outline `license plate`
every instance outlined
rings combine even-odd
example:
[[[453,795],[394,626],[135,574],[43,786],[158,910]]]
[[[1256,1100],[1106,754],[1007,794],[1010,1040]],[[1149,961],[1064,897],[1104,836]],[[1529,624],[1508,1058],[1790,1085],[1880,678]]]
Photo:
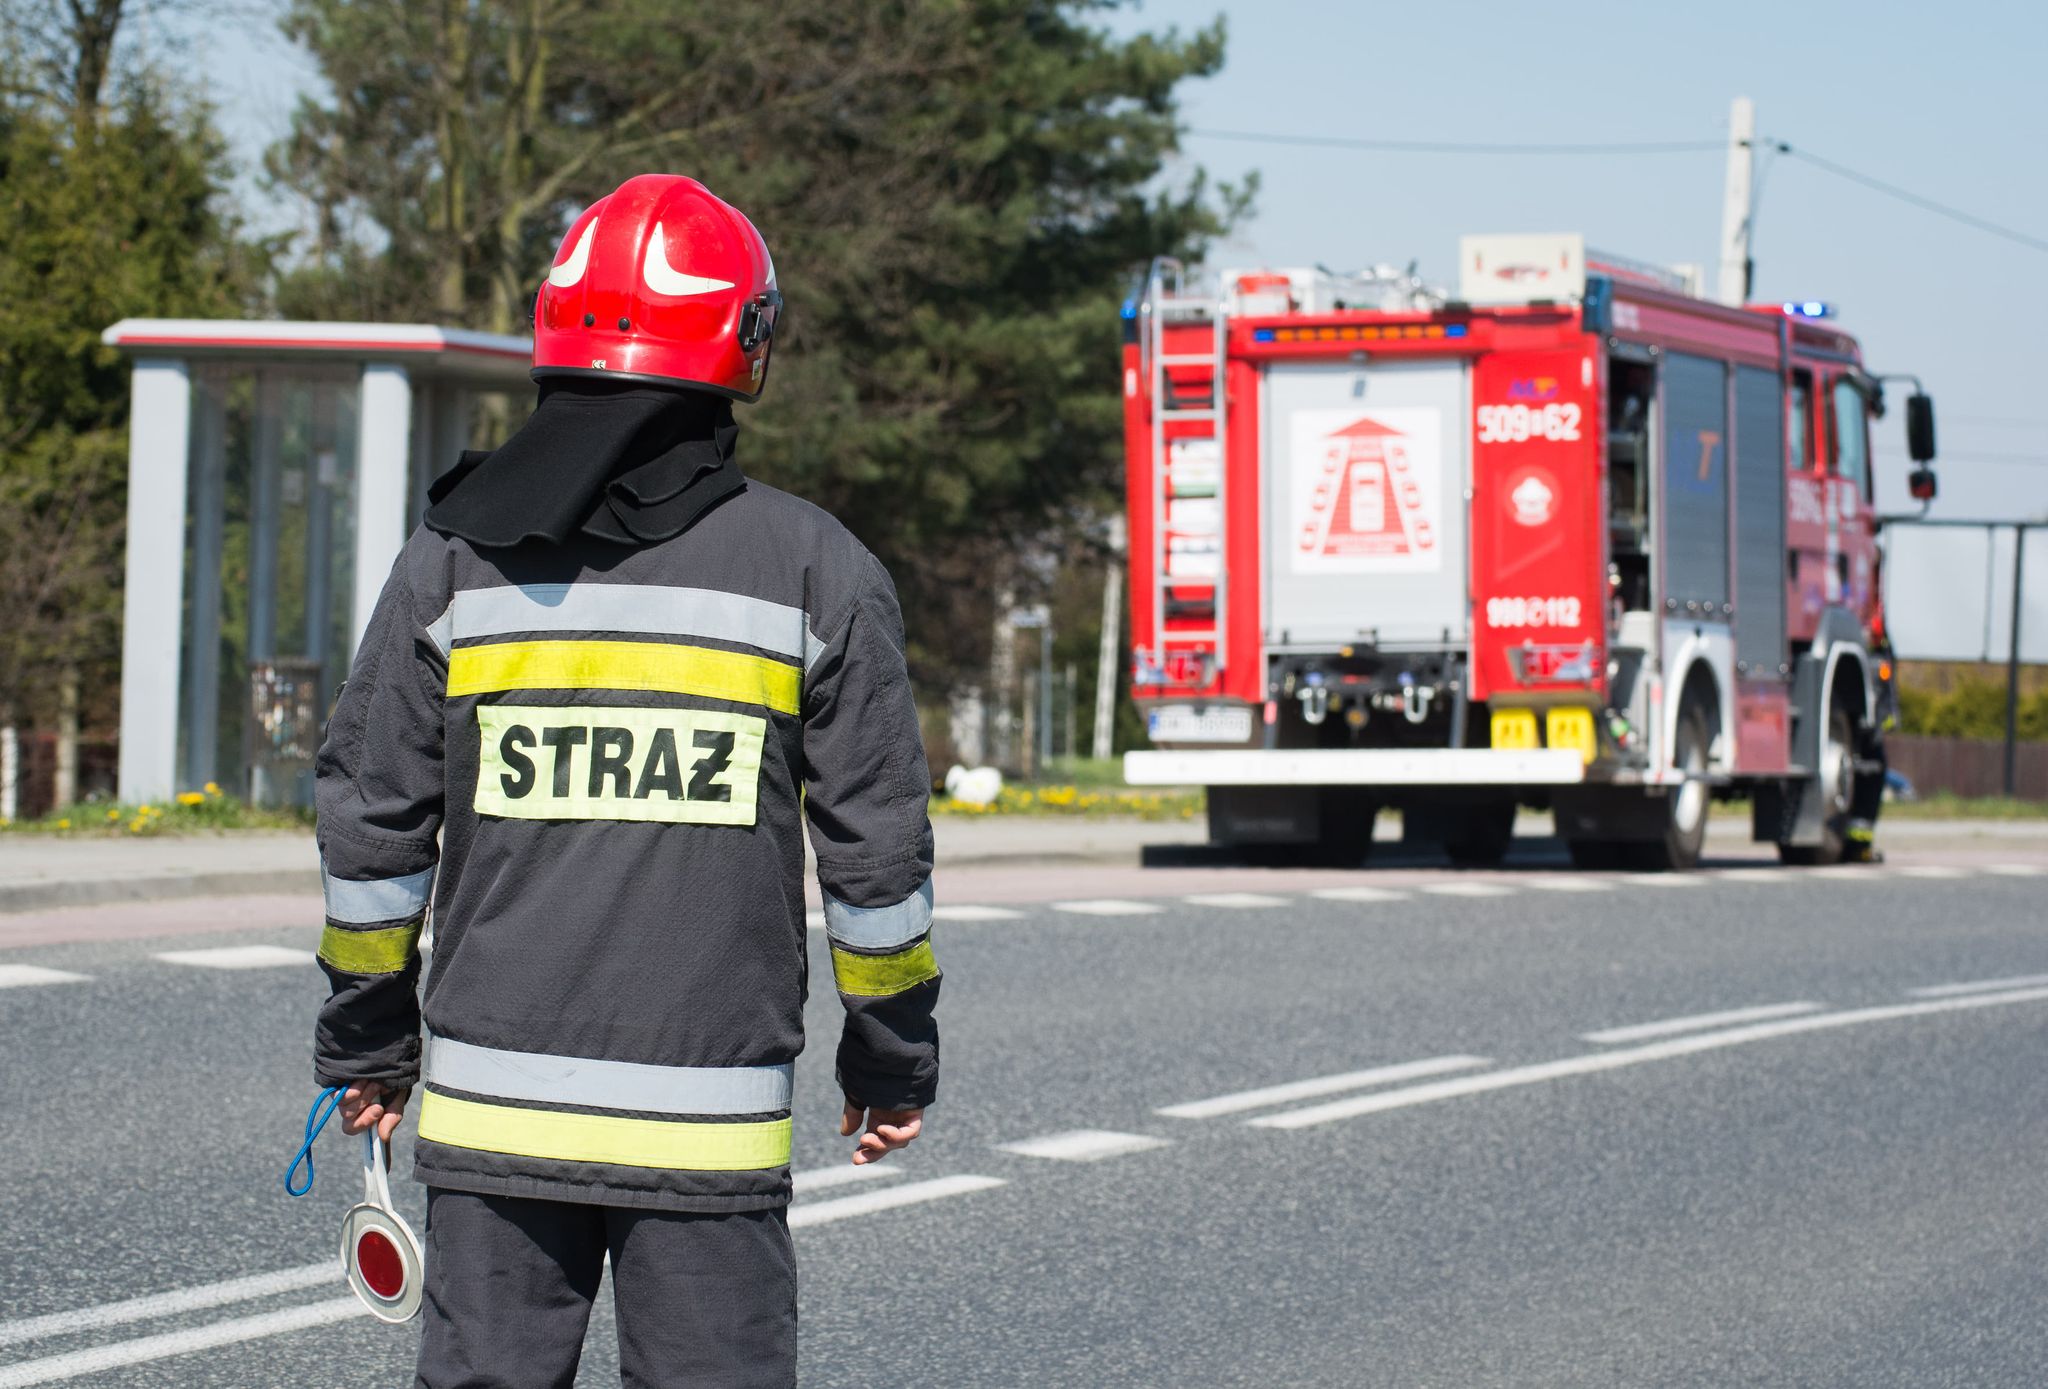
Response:
[[[1244,743],[1252,736],[1252,710],[1243,706],[1230,706],[1199,708],[1189,705],[1172,705],[1154,709],[1148,712],[1148,732],[1155,742],[1173,742]]]

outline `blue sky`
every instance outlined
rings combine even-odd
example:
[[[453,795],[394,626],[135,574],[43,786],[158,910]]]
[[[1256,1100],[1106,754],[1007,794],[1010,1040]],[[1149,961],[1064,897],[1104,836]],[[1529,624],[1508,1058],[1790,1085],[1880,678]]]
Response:
[[[2038,67],[2048,48],[2048,6],[2008,3],[1939,6],[1890,3],[1516,4],[1445,0],[1397,5],[1268,0],[1227,4],[1153,1],[1116,18],[1118,29],[1192,27],[1221,11],[1230,24],[1229,61],[1222,75],[1186,90],[1187,158],[1223,178],[1261,171],[1258,215],[1231,247],[1234,260],[1343,265],[1419,259],[1425,275],[1452,282],[1458,235],[1486,231],[1582,231],[1601,250],[1668,263],[1716,264],[1724,157],[1718,152],[1628,158],[1377,154],[1261,145],[1203,136],[1203,129],[1474,142],[1722,141],[1731,97],[1754,99],[1760,133],[2036,236],[2048,239],[2048,90]],[[1754,247],[1759,299],[1829,299],[1875,370],[1919,373],[1938,401],[1944,497],[1935,515],[2048,517],[2048,402],[2040,386],[2048,305],[2048,253],[1994,239],[1779,156],[1764,171]],[[1880,504],[1905,509],[1902,411],[1878,425]]]
[[[2048,46],[2048,6],[2014,3],[1932,6],[1884,0],[1725,0],[1714,6],[1631,3],[1533,5],[1454,0],[1402,4],[1153,0],[1107,17],[1116,31],[1198,26],[1221,12],[1230,25],[1229,60],[1220,76],[1185,88],[1185,169],[1197,163],[1223,179],[1261,171],[1258,213],[1227,249],[1228,260],[1345,265],[1417,259],[1426,275],[1449,281],[1458,235],[1480,231],[1583,231],[1593,246],[1642,259],[1715,263],[1723,166],[1719,152],[1623,157],[1456,156],[1364,153],[1251,144],[1201,134],[1213,130],[1482,142],[1721,140],[1731,97],[1753,97],[1761,133],[2036,236],[2048,236],[2048,92],[2037,67]],[[1944,458],[1939,516],[2048,516],[2048,407],[2039,384],[2048,311],[2048,255],[1957,225],[1780,156],[1764,169],[1755,243],[1759,298],[1827,298],[1876,370],[1918,372],[1938,399]],[[317,79],[309,63],[260,22],[230,25],[198,45],[206,85],[245,168],[286,129],[294,103]],[[1903,509],[1903,427],[1898,413],[1879,426],[1881,505]],[[264,202],[252,179],[244,185],[257,223],[288,226],[293,212]]]

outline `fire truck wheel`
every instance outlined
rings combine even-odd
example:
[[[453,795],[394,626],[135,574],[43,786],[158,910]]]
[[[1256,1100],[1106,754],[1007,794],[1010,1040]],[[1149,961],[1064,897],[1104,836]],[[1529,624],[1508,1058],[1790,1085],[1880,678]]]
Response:
[[[1371,855],[1379,803],[1354,791],[1325,788],[1321,801],[1321,825],[1318,840],[1308,848],[1306,860],[1310,866],[1345,868],[1361,867]]]
[[[1518,808],[1516,802],[1508,801],[1503,803],[1476,807],[1462,819],[1458,831],[1446,838],[1442,846],[1453,867],[1468,869],[1497,867],[1504,859],[1510,847]]]
[[[1610,871],[1624,867],[1624,845],[1613,841],[1585,839],[1575,839],[1565,842],[1572,867],[1581,871]]]
[[[1854,725],[1849,711],[1838,703],[1831,711],[1820,759],[1820,791],[1823,796],[1821,841],[1815,845],[1778,844],[1781,862],[1798,866],[1826,866],[1844,862],[1848,843],[1848,832],[1856,796],[1856,762]]]
[[[1707,777],[1711,735],[1706,714],[1699,704],[1690,702],[1681,715],[1676,732],[1673,766],[1687,777],[1663,801],[1664,830],[1660,838],[1624,846],[1630,865],[1646,871],[1681,871],[1695,867],[1700,857],[1707,829],[1710,792]]]

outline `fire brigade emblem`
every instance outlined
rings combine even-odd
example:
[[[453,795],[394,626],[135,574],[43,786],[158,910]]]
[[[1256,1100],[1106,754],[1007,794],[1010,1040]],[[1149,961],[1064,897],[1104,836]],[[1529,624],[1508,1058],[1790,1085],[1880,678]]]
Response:
[[[1547,524],[1555,514],[1557,492],[1554,481],[1531,469],[1507,493],[1509,508],[1514,519],[1523,526],[1537,527]]]
[[[1438,537],[1441,502],[1441,415],[1436,409],[1403,407],[1369,412],[1314,410],[1296,412],[1293,418],[1293,568],[1296,573],[1435,571],[1443,564]]]

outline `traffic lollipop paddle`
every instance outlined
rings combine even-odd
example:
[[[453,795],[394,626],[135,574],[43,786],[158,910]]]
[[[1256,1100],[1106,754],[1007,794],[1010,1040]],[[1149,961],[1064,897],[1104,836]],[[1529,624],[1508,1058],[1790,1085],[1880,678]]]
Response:
[[[341,1256],[349,1285],[372,1314],[386,1323],[404,1323],[418,1314],[422,1300],[423,1252],[416,1235],[392,1206],[384,1158],[384,1144],[374,1125],[364,1134],[365,1201],[350,1208],[343,1219]]]
[[[374,1125],[363,1134],[365,1200],[345,1212],[339,1251],[347,1283],[372,1314],[387,1323],[400,1324],[419,1314],[423,1289],[423,1251],[415,1234],[393,1207],[388,1185],[384,1143]],[[318,1096],[308,1114],[303,1142],[285,1176],[285,1190],[293,1197],[305,1196],[314,1182],[313,1146],[343,1096],[343,1087],[329,1087]],[[302,1183],[296,1176],[302,1164],[306,1174]]]

